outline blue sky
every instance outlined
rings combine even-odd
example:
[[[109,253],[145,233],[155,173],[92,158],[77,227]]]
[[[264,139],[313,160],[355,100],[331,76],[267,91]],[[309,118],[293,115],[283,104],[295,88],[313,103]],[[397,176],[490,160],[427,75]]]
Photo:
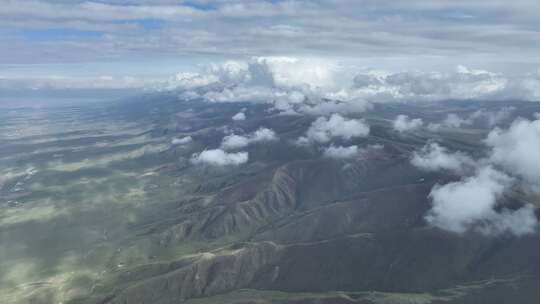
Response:
[[[276,1],[254,0],[156,0],[104,1],[50,0],[0,0],[0,42],[3,46],[0,50],[0,82],[21,85],[45,78],[66,79],[74,77],[85,79],[104,76],[127,76],[139,79],[138,85],[143,86],[167,79],[177,71],[192,70],[209,63],[251,58],[258,56],[278,56],[330,58],[349,66],[392,69],[450,69],[458,65],[463,65],[512,73],[523,73],[537,70],[540,65],[540,2],[531,0],[502,1],[498,0],[487,1],[441,0],[436,1],[404,0],[288,0]]]

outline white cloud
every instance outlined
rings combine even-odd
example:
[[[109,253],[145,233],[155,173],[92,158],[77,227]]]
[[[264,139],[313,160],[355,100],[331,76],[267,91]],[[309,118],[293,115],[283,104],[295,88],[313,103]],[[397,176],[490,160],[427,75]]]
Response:
[[[228,153],[223,150],[219,149],[213,149],[211,150],[205,150],[200,153],[196,153],[192,155],[191,161],[195,164],[206,164],[218,166],[233,165],[239,165],[248,162],[248,152],[242,152]]]
[[[276,140],[278,139],[276,134],[273,130],[266,128],[261,127],[257,130],[251,134],[249,138],[250,142],[264,142]]]
[[[347,119],[338,114],[333,114],[328,118],[324,117],[320,117],[315,120],[307,131],[305,139],[301,138],[299,140],[301,142],[306,140],[310,142],[327,143],[333,138],[338,137],[347,140],[356,137],[364,137],[369,135],[370,127],[361,119]]]
[[[184,145],[189,143],[192,142],[192,137],[190,136],[185,136],[187,137],[179,138],[173,138],[171,141],[172,144],[175,145]]]
[[[413,100],[432,101],[452,99],[480,99],[491,96],[504,87],[505,80],[495,74],[485,71],[472,71],[462,67],[452,73],[430,72],[418,72],[380,73],[377,75],[369,74],[360,74],[355,77],[354,93],[367,99],[374,102],[383,102],[405,100]]]
[[[199,98],[211,102],[245,102],[266,103],[274,105],[274,108],[286,114],[304,113],[317,114],[328,114],[332,112],[365,111],[366,107],[366,102],[353,102],[329,100],[324,99],[338,93],[341,89],[338,85],[338,68],[334,61],[310,58],[276,57],[255,57],[248,61],[229,61],[219,65],[212,65],[199,73],[180,73],[168,82],[167,89],[179,89],[181,96],[188,96],[192,99]]]
[[[243,148],[248,146],[249,144],[259,142],[267,142],[277,140],[278,138],[276,134],[273,130],[267,128],[261,127],[252,133],[245,136],[238,135],[232,134],[224,137],[221,144],[221,148],[225,150],[231,150]]]
[[[232,116],[232,120],[237,121],[242,121],[246,119],[246,116],[244,112],[240,112],[236,113],[236,114]]]
[[[467,169],[478,167],[474,176],[464,177],[459,181],[435,186],[430,193],[433,205],[426,218],[429,223],[440,228],[455,232],[462,233],[469,229],[473,229],[486,234],[497,234],[509,232],[519,236],[525,234],[533,232],[537,225],[534,206],[527,204],[516,210],[505,208],[499,211],[495,210],[499,199],[508,191],[515,181],[515,177],[519,177],[535,191],[540,191],[540,168],[537,161],[540,157],[540,120],[531,121],[520,118],[513,122],[511,126],[505,130],[497,128],[490,133],[485,141],[490,148],[489,158],[475,161],[467,155],[460,152],[450,154],[443,148],[435,144],[426,145],[421,151],[414,154],[412,162],[415,166],[428,170],[448,169],[461,173],[467,173]],[[504,169],[504,173],[493,167]]]
[[[250,141],[248,137],[232,134],[224,137],[221,144],[221,148],[227,150],[232,150],[246,147],[249,145]]]
[[[433,205],[425,219],[432,225],[450,231],[458,233],[463,233],[469,229],[473,229],[485,234],[499,234],[508,232],[518,236],[533,232],[538,225],[533,206],[528,204],[516,210],[511,210],[504,208],[500,211],[495,210],[498,200],[511,187],[513,180],[509,176],[488,166],[479,169],[475,175],[458,181],[441,186],[439,185],[433,188],[430,194]]]
[[[349,158],[353,157],[358,154],[359,151],[358,146],[354,145],[350,146],[343,147],[345,146],[336,146],[332,145],[326,148],[325,147],[323,154],[325,157],[341,159]]]
[[[516,119],[508,129],[504,130],[497,128],[490,132],[486,140],[486,144],[492,148],[490,158],[492,162],[501,166],[507,171],[524,179],[530,185],[540,192],[540,119],[532,121],[524,119]]]
[[[328,115],[332,113],[348,114],[364,112],[371,107],[373,103],[411,101],[440,101],[453,99],[488,100],[500,100],[518,96],[522,99],[529,100],[540,96],[540,76],[533,73],[520,77],[507,77],[502,74],[470,69],[461,66],[452,72],[426,72],[418,71],[393,73],[388,71],[376,71],[370,70],[353,75],[354,71],[346,70],[335,61],[318,59],[285,57],[255,57],[248,61],[230,61],[220,65],[213,65],[197,74],[192,73],[180,74],[170,82],[169,88],[176,88],[183,94],[213,102],[250,102],[271,104],[277,110],[285,114]],[[498,112],[480,111],[463,118],[455,114],[449,114],[442,124],[429,124],[428,129],[436,130],[442,126],[450,128],[458,128],[464,125],[471,125],[475,120],[482,119],[493,125],[508,116],[508,108]],[[423,123],[419,118],[408,120],[400,116],[396,122],[396,128],[416,128]],[[533,86],[525,79],[539,79],[539,87]],[[527,89],[521,84],[528,83]]]
[[[459,173],[463,173],[471,170],[476,166],[475,162],[471,157],[464,153],[458,151],[458,152],[451,153],[445,148],[436,143],[431,143],[426,145],[418,152],[414,152],[411,161],[413,165],[423,170],[428,171],[450,170]]]
[[[422,119],[419,118],[411,119],[406,115],[398,115],[394,121],[393,122],[393,127],[395,131],[402,132],[413,131],[418,129],[422,127],[423,123]]]
[[[515,211],[511,211],[506,209],[501,212],[495,212],[497,201],[512,184],[512,180],[509,176],[490,167],[485,167],[478,170],[477,174],[460,181],[434,187],[429,195],[434,205],[426,217],[429,223],[440,228],[458,233],[462,233],[472,228],[484,233],[496,233],[509,232],[520,235],[534,231],[537,222],[531,207],[527,206]]]
[[[420,71],[391,73],[393,72],[384,72],[374,73],[369,71],[358,75],[354,78],[354,85],[349,91],[349,95],[360,97],[372,102],[384,102],[413,100],[422,101],[467,100],[506,100],[510,99],[537,100],[540,95],[540,73],[527,73],[521,76],[506,76],[500,73],[494,73],[482,70],[473,70],[460,66],[453,72],[426,72]]]

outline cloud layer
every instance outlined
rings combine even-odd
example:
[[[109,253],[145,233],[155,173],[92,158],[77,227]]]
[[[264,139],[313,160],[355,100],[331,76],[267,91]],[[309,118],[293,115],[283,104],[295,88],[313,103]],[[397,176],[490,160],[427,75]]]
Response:
[[[400,56],[405,63],[422,53],[426,60],[448,61],[448,58],[520,61],[536,62],[540,39],[538,18],[539,4],[534,0],[504,1],[457,1],[445,0],[430,2],[415,0],[408,1],[338,0],[328,1],[289,0],[277,1],[253,0],[208,1],[204,0],[178,1],[165,0],[151,1],[142,0],[110,1],[5,0],[2,4],[0,23],[5,30],[3,48],[0,54],[4,62],[31,62],[37,60],[93,60],[150,55],[155,56],[209,55],[227,57],[266,55],[283,55],[284,46],[291,55],[304,55],[308,54],[364,57],[370,59],[376,54],[389,61]],[[37,58],[32,59],[32,48]],[[53,34],[64,31],[64,35]],[[30,39],[37,35],[38,39]]]

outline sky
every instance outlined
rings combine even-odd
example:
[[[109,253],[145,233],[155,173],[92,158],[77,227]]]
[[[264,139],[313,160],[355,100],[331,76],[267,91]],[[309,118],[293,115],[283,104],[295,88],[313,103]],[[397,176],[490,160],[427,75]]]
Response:
[[[533,0],[504,1],[500,0],[431,0],[312,0],[129,0],[91,1],[65,0],[0,0],[0,88],[18,87],[139,88],[160,86],[178,72],[198,71],[202,66],[234,60],[247,61],[260,57],[308,58],[338,66],[343,72],[370,69],[397,71],[450,71],[459,66],[513,75],[536,73],[540,67],[540,2]]]

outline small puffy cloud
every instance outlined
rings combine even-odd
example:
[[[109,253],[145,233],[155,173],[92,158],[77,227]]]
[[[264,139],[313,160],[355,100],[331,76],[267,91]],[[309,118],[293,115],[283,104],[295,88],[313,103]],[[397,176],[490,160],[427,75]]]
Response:
[[[312,142],[325,143],[329,142],[332,138],[337,137],[347,140],[357,137],[364,137],[369,135],[370,127],[361,119],[347,119],[338,114],[332,114],[329,118],[323,117],[317,118],[311,125],[306,134],[306,137],[302,137],[298,140],[301,142],[307,141]]]
[[[411,119],[406,115],[398,115],[394,121],[393,122],[393,127],[395,131],[402,132],[413,131],[418,129],[422,127],[423,123],[422,119],[419,118]]]
[[[232,115],[232,120],[237,121],[242,121],[246,119],[246,116],[244,112],[240,112],[236,113],[233,117]]]
[[[276,134],[273,130],[267,128],[261,127],[254,132],[245,136],[232,134],[224,137],[221,144],[221,148],[225,150],[231,150],[243,148],[248,146],[249,144],[259,142],[267,142],[277,140],[278,138]]]
[[[278,139],[276,134],[273,130],[266,128],[261,127],[250,135],[249,137],[249,141],[252,142],[264,142],[276,140]]]
[[[486,144],[492,148],[490,157],[490,161],[503,167],[505,170],[522,178],[538,191],[540,190],[540,119],[532,121],[524,119],[517,119],[508,129],[504,130],[497,128],[490,132],[486,140]]]
[[[491,215],[496,202],[497,198],[501,196],[512,180],[504,174],[497,171],[490,167],[487,167],[480,170],[475,176],[467,178],[461,181],[451,183],[441,186],[437,186],[431,191],[430,196],[433,202],[433,206],[426,218],[429,223],[433,225],[447,230],[461,233],[466,231],[470,225]]]
[[[332,146],[325,148],[323,154],[326,157],[340,159],[344,159],[353,157],[358,154],[359,151],[358,146],[354,145],[345,147],[343,146],[336,146],[332,145]]]
[[[512,179],[507,175],[488,166],[481,169],[473,176],[441,186],[434,187],[429,195],[434,205],[425,219],[432,225],[453,232],[462,233],[473,227],[482,233],[498,233],[509,232],[520,235],[534,231],[537,221],[532,208],[527,206],[515,211],[505,209],[500,212],[495,211],[497,201],[512,184]]]
[[[167,88],[179,90],[182,96],[198,97],[211,102],[253,102],[275,104],[275,108],[289,113],[296,112],[295,108],[301,106],[308,98],[311,102],[320,103],[327,92],[337,91],[335,78],[337,67],[333,61],[318,59],[302,59],[287,57],[256,57],[246,62],[238,61],[229,61],[223,64],[210,66],[199,73],[180,73],[169,81]],[[186,91],[191,93],[185,95]]]
[[[224,137],[221,144],[221,148],[222,148],[226,150],[232,150],[236,149],[243,148],[249,145],[250,141],[248,137],[239,135],[232,134]]]
[[[248,162],[248,152],[241,152],[229,153],[221,149],[213,149],[211,150],[206,150],[199,153],[193,154],[191,159],[192,163],[197,164],[206,164],[218,166],[233,165],[239,165]]]
[[[436,143],[431,143],[426,145],[418,152],[414,152],[411,161],[414,166],[426,171],[431,171],[448,170],[460,173],[461,172],[466,172],[467,170],[475,167],[475,162],[471,157],[464,153],[458,152],[451,153],[445,148]]]
[[[172,145],[184,145],[189,143],[193,140],[191,136],[185,136],[187,137],[177,138],[173,138],[171,141]]]

